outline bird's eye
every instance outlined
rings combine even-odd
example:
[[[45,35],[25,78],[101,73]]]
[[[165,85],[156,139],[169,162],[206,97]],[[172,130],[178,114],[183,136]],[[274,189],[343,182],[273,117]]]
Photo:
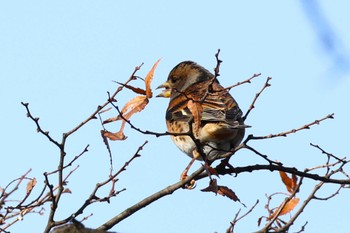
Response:
[[[177,79],[177,77],[175,76],[171,76],[170,78],[170,82],[173,83],[175,83]]]

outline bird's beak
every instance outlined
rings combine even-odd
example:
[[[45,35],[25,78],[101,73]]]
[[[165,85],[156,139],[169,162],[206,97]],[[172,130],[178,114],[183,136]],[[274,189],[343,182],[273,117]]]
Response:
[[[171,88],[169,83],[168,82],[164,82],[164,83],[157,87],[156,89],[165,88],[165,90],[164,90],[159,94],[155,97],[160,97],[169,98],[171,94]]]

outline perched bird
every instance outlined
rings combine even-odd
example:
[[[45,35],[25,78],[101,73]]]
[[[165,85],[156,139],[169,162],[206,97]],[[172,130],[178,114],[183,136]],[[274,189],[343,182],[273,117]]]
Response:
[[[242,112],[237,103],[227,90],[220,85],[216,77],[206,69],[194,62],[190,61],[184,61],[175,66],[169,74],[167,81],[157,88],[166,88],[157,97],[170,97],[170,101],[166,113],[166,123],[168,132],[176,134],[188,134],[186,135],[172,135],[171,137],[176,146],[190,157],[193,158],[187,169],[187,171],[195,159],[205,160],[210,163],[224,154],[231,151],[240,144],[244,136],[246,126],[243,121],[242,116]]]

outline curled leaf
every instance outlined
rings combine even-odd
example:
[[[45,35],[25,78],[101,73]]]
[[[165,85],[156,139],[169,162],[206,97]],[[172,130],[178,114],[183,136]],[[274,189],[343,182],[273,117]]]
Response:
[[[192,99],[187,102],[187,106],[193,116],[194,120],[194,125],[193,129],[194,131],[194,135],[198,137],[199,135],[200,128],[202,115],[203,109],[202,104],[201,106],[200,102],[194,101]]]
[[[201,191],[206,192],[215,192],[213,193],[217,194],[218,190],[217,180],[216,179],[212,179],[209,184],[209,186],[201,190]]]
[[[127,102],[124,106],[121,111],[121,114],[124,116],[122,117],[128,120],[134,114],[143,110],[148,103],[149,102],[146,96],[137,96]],[[117,118],[118,120],[122,119],[119,115]]]
[[[281,204],[279,208],[277,208],[275,212],[270,215],[267,219],[268,220],[272,220],[279,211],[279,216],[284,215],[292,211],[299,202],[299,198],[292,198],[286,203],[281,211],[280,210],[283,204],[283,203]]]
[[[122,123],[119,131],[114,133],[104,130],[101,131],[101,134],[105,142],[105,138],[107,138],[114,141],[117,140],[124,140],[127,138],[124,133],[125,124],[125,120],[129,120],[133,114],[137,113],[143,110],[148,103],[149,101],[147,97],[145,96],[136,96],[125,104],[121,111],[122,117],[120,116],[108,119],[103,122],[104,124],[107,123],[113,122],[118,120],[122,120]],[[107,146],[106,142],[105,143]]]
[[[26,189],[27,194],[29,194],[35,186],[37,183],[37,182],[36,178],[31,179],[27,184]]]
[[[62,193],[70,193],[71,195],[72,191],[68,188],[65,188]]]
[[[283,183],[284,183],[288,191],[288,192],[293,193],[295,191],[297,184],[297,176],[295,175],[292,176],[292,178],[288,177],[288,176],[285,172],[281,171],[279,171],[279,173]]]
[[[109,107],[109,108],[99,111],[99,115],[100,114],[110,111],[112,108],[113,107]]]
[[[153,78],[154,72],[161,59],[158,59],[154,64],[152,68],[147,75],[145,79],[146,90],[146,94],[147,98],[152,98],[153,94],[151,88],[151,83]]]
[[[145,95],[146,95],[146,91],[140,88],[134,87],[130,85],[125,84],[118,82],[117,83],[123,86],[128,89],[129,89],[138,94]]]
[[[234,201],[239,201],[240,203],[240,199],[237,196],[234,191],[229,188],[225,186],[217,186],[219,187],[218,191],[218,195],[219,194],[223,196],[227,197]]]
[[[201,191],[206,192],[213,192],[216,194],[223,195],[221,196],[227,197],[234,201],[239,201],[240,203],[240,199],[237,196],[234,191],[229,188],[225,186],[223,186],[217,185],[217,181],[216,179],[212,179],[209,184],[209,186],[201,190]]]
[[[118,132],[113,133],[105,130],[101,130],[102,136],[103,138],[107,138],[113,141],[118,140],[125,140],[127,138],[124,134],[122,130]],[[105,144],[107,145],[106,142]]]

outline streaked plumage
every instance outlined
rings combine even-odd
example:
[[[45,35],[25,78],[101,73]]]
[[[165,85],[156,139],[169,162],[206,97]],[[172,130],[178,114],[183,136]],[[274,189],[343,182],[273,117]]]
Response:
[[[195,128],[194,118],[188,106],[188,101],[192,100],[201,105],[202,110],[199,131],[198,133],[193,132],[193,135],[199,140],[206,157],[210,161],[217,159],[221,155],[232,150],[240,143],[244,136],[245,131],[245,127],[242,117],[242,112],[237,103],[226,89],[221,86],[216,78],[207,70],[201,66],[191,61],[186,61],[180,63],[172,69],[166,82],[159,87],[167,88],[158,96],[166,97],[170,97],[170,101],[166,113],[166,123],[169,132],[180,133],[187,133],[191,129]],[[196,146],[192,139],[188,136],[170,136],[177,147],[192,158],[201,159],[196,152]]]

